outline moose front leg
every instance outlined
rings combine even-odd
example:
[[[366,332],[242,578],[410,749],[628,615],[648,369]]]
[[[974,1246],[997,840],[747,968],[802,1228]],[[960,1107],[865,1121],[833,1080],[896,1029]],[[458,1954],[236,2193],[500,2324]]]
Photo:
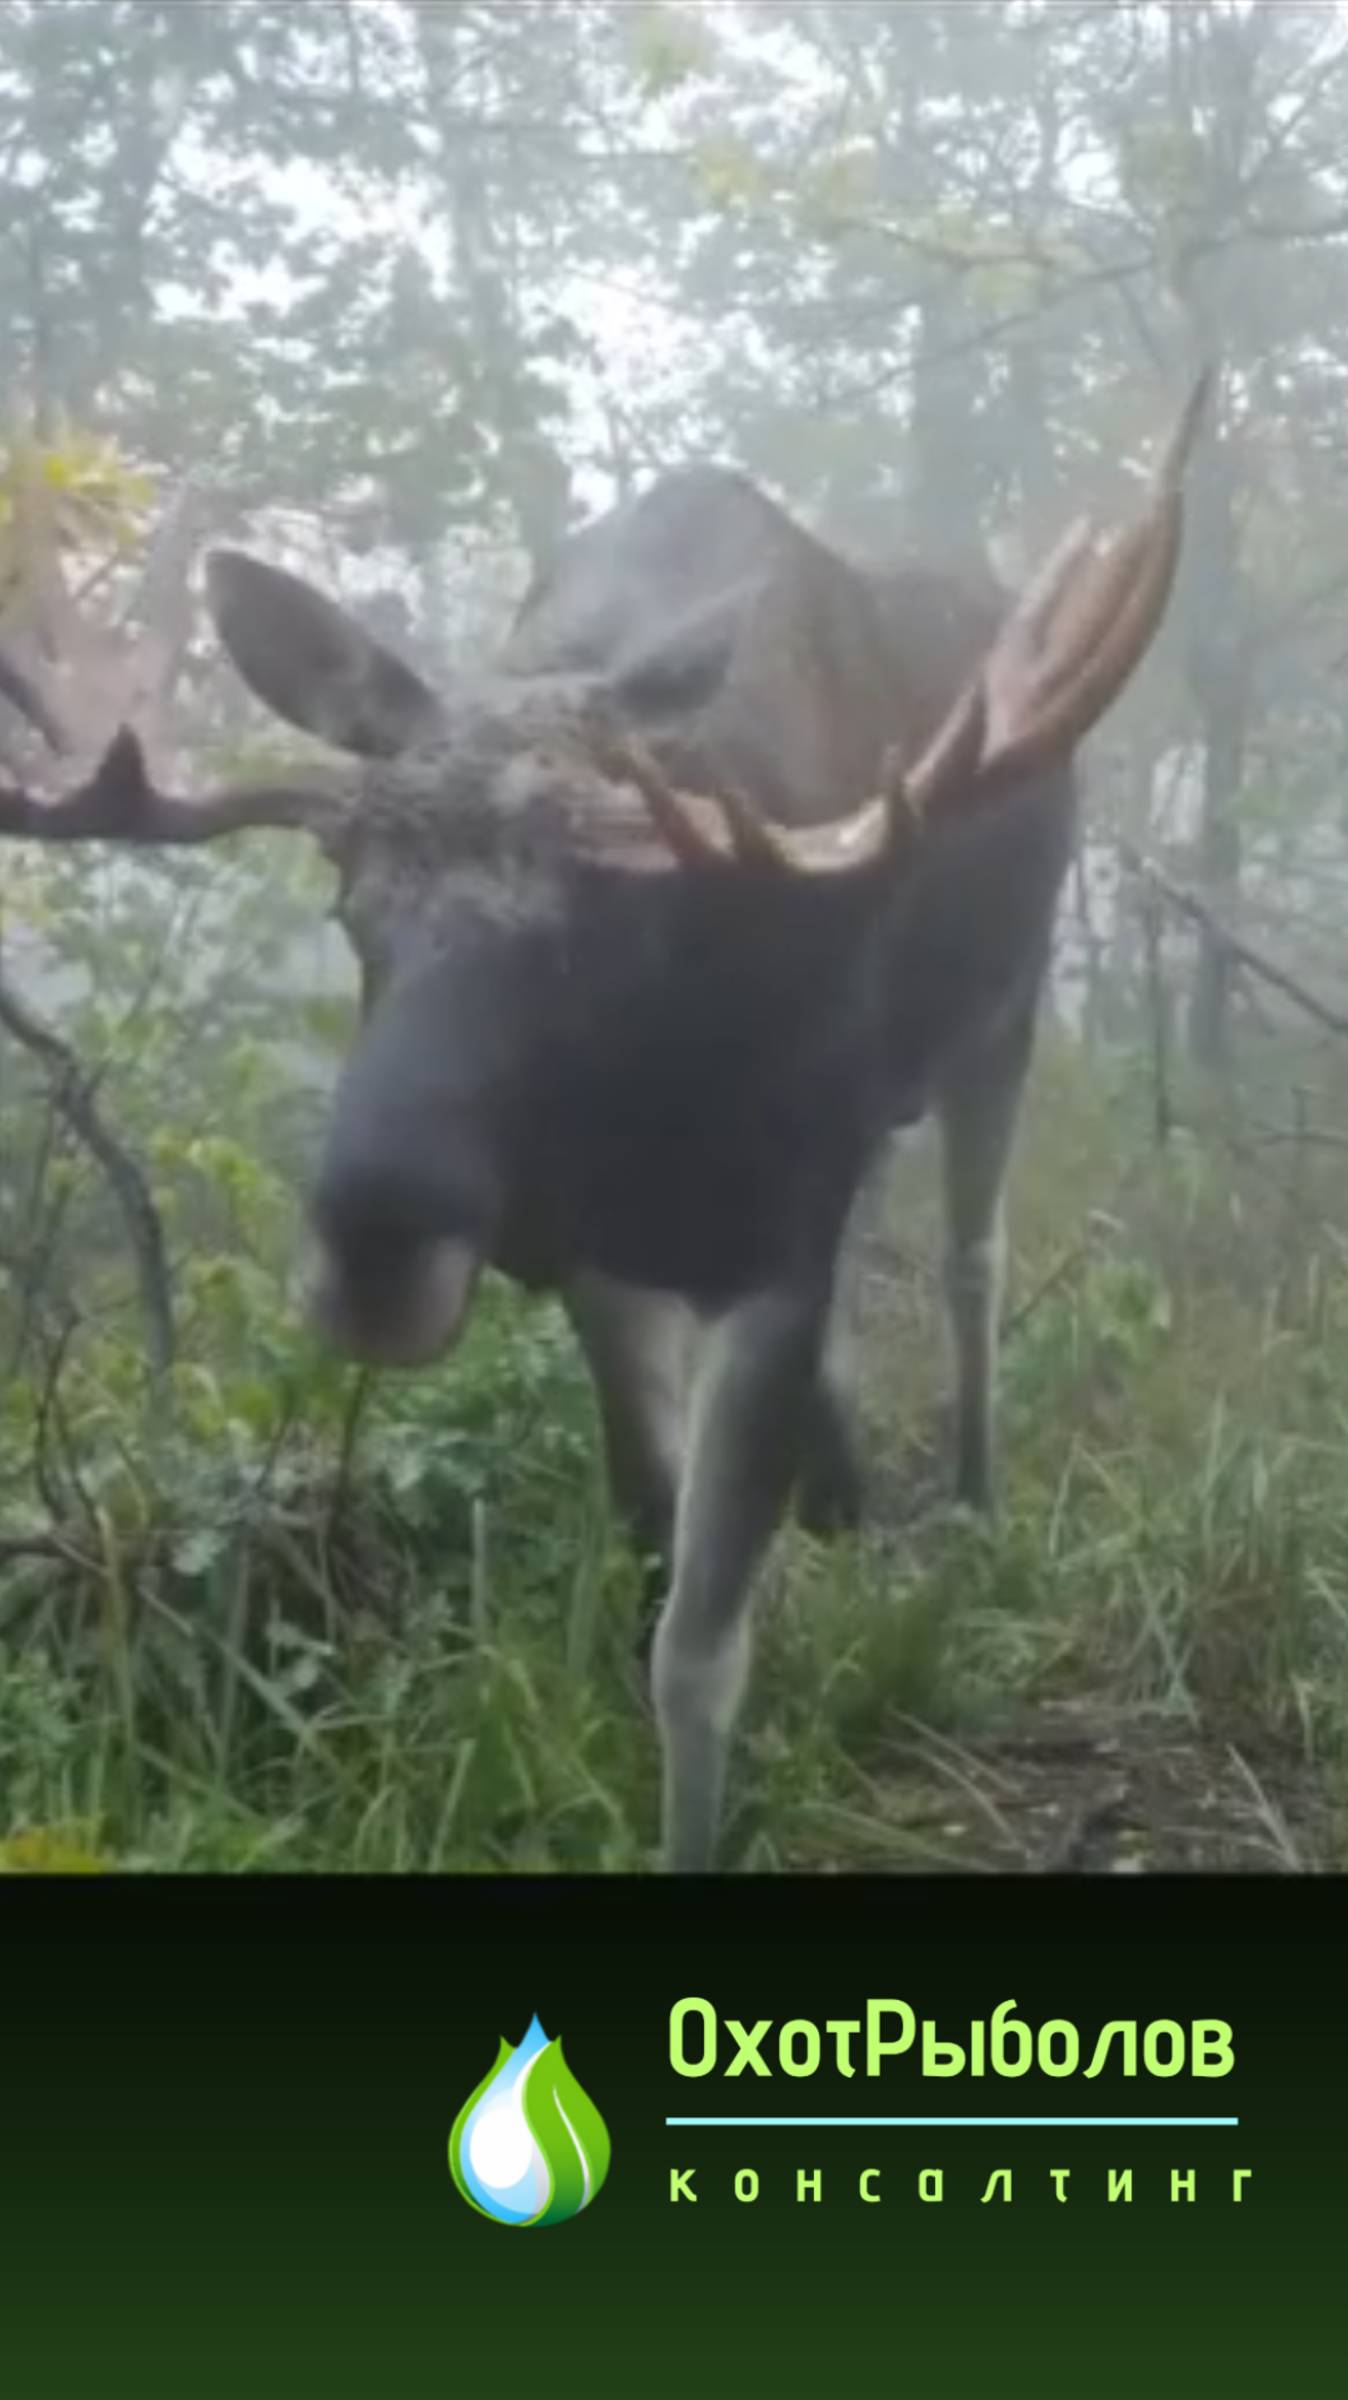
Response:
[[[726,1314],[710,1337],[696,1389],[676,1521],[673,1583],[655,1635],[651,1684],[663,1751],[663,1864],[675,1870],[706,1870],[712,1863],[720,1820],[729,1744],[748,1678],[751,1652],[750,1598],[754,1571],[787,1506],[817,1374],[826,1308],[816,1299],[774,1291],[742,1303]]]
[[[690,1310],[671,1296],[621,1284],[588,1270],[575,1276],[563,1294],[564,1304],[589,1366],[599,1405],[611,1494],[639,1556],[653,1563],[659,1581],[650,1598],[652,1610],[667,1589],[672,1558],[675,1507],[683,1460],[685,1409],[694,1331]]]

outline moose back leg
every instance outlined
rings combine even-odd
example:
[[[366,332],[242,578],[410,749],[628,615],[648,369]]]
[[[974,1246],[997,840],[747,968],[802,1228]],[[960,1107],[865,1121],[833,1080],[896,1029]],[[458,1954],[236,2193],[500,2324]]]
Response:
[[[676,1521],[673,1583],[654,1638],[652,1684],[664,1761],[663,1862],[677,1871],[709,1868],[719,1827],[729,1744],[748,1677],[751,1651],[750,1597],[753,1574],[789,1500],[818,1364],[825,1309],[797,1294],[772,1292],[741,1303],[726,1314],[709,1339],[694,1398]]]
[[[673,1550],[674,1514],[683,1457],[686,1397],[694,1334],[692,1315],[681,1303],[665,1295],[619,1284],[588,1271],[575,1277],[564,1292],[564,1304],[585,1355],[596,1388],[612,1496],[640,1556],[656,1561],[650,1598],[652,1610],[666,1589]]]
[[[864,1493],[853,1427],[850,1397],[840,1377],[825,1364],[816,1378],[807,1405],[797,1497],[797,1516],[803,1529],[814,1536],[827,1536],[854,1530],[862,1519]]]
[[[833,1297],[823,1355],[807,1411],[795,1510],[802,1528],[816,1537],[856,1530],[865,1514],[866,1491],[857,1432],[857,1400],[860,1358],[866,1318],[865,1245],[883,1227],[888,1191],[888,1154],[864,1178],[855,1197],[835,1270]]]
[[[989,1512],[995,1504],[993,1429],[999,1322],[1004,1261],[1004,1186],[1033,1039],[1034,1011],[1028,1007],[1004,1036],[963,1061],[944,1084],[937,1105],[942,1127],[946,1228],[945,1288],[954,1342],[956,1383],[956,1496],[969,1505]]]

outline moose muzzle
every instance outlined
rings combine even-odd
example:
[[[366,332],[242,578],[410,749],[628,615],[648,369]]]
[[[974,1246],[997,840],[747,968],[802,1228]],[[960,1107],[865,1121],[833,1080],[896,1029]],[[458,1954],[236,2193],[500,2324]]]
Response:
[[[452,1348],[466,1323],[480,1266],[480,1252],[462,1240],[447,1237],[427,1240],[375,1261],[353,1261],[328,1241],[319,1240],[317,1266],[310,1286],[309,1311],[316,1328],[334,1348],[367,1365],[408,1368],[431,1363]]]

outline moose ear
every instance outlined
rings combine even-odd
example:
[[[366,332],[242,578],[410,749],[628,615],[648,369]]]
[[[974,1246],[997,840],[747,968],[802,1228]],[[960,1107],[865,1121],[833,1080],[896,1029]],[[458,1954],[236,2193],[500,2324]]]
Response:
[[[621,709],[639,719],[694,710],[707,705],[720,687],[730,666],[744,599],[737,591],[665,631],[657,641],[636,648],[611,674],[607,688]]]
[[[433,693],[408,666],[372,638],[348,614],[300,578],[233,549],[214,549],[206,559],[207,598],[217,631],[235,666],[253,691],[283,718],[338,747],[371,756],[393,756],[438,728],[442,714]]]

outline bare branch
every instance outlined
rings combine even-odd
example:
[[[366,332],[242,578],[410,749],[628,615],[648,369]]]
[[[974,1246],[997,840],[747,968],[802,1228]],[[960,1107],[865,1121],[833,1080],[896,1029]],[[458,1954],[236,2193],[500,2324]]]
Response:
[[[52,1103],[102,1168],[122,1214],[136,1263],[149,1364],[155,1376],[162,1376],[173,1362],[174,1338],[171,1292],[160,1220],[142,1170],[102,1122],[91,1080],[68,1045],[33,1015],[0,974],[0,1021],[23,1046],[43,1061],[49,1071]]]
[[[54,1534],[34,1534],[20,1537],[0,1537],[0,1565],[18,1559],[41,1558],[88,1570],[92,1563],[76,1546]]]
[[[1131,870],[1148,882],[1169,904],[1200,927],[1211,942],[1229,958],[1285,994],[1314,1019],[1336,1033],[1348,1036],[1348,1015],[1333,1008],[1268,957],[1234,934],[1195,893],[1175,883],[1128,841],[1119,842],[1120,855]]]

